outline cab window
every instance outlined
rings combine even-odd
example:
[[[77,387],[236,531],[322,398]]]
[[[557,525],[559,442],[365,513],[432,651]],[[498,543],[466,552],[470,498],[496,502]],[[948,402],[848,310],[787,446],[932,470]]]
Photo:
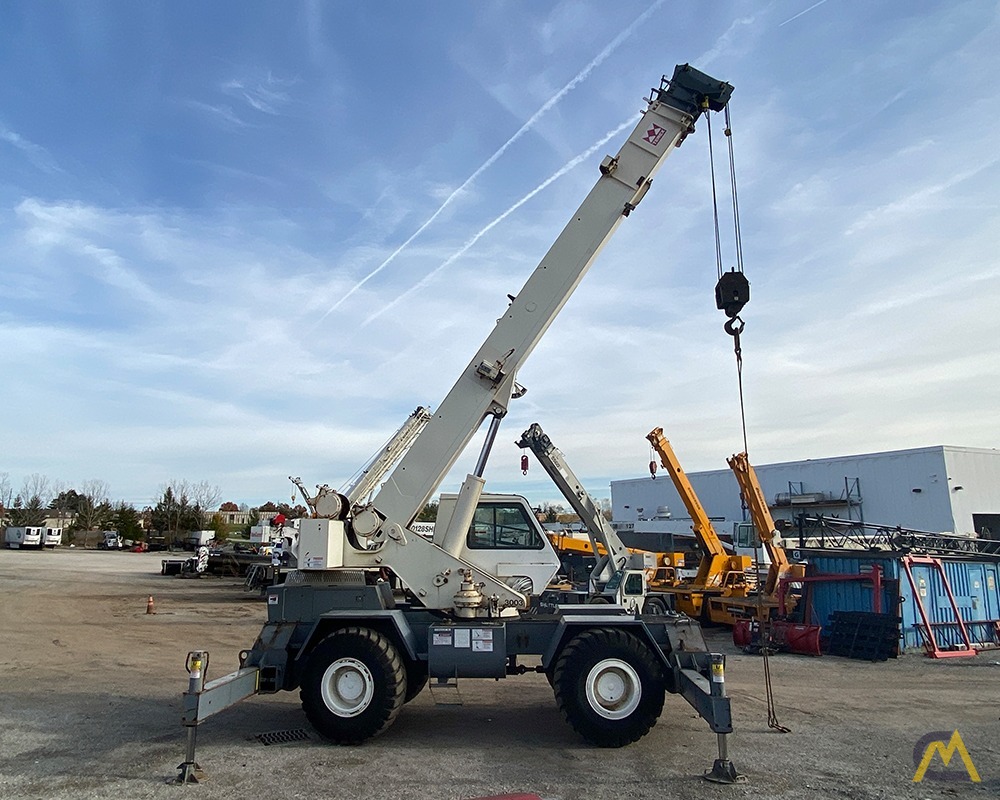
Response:
[[[538,550],[544,548],[544,543],[536,527],[529,518],[524,507],[519,504],[487,504],[478,506],[468,533],[468,548],[473,549],[518,549]]]
[[[642,574],[638,572],[634,572],[629,574],[626,579],[623,593],[627,596],[638,596],[643,594],[643,585]]]
[[[743,548],[752,548],[756,545],[757,539],[756,529],[752,523],[738,523],[736,527],[736,546]]]

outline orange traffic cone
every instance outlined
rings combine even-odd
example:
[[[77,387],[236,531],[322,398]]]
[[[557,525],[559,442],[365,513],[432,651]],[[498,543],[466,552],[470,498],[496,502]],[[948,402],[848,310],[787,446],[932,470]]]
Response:
[[[156,614],[153,597],[150,595],[148,598],[146,609],[146,614]]]

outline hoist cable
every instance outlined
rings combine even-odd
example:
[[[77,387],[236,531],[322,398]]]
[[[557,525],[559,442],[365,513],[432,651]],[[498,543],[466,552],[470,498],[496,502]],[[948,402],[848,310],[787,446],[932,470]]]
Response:
[[[743,273],[743,258],[736,177],[734,151],[729,105],[727,104],[724,111],[725,115],[725,134],[728,142],[730,175],[732,194],[734,226],[736,258],[736,270]]]
[[[711,127],[711,115],[706,115],[709,149],[714,227],[716,257],[717,265],[717,278],[721,279],[723,272],[723,267],[719,221],[719,216],[714,159],[714,154],[713,139]]]
[[[781,724],[778,720],[770,671],[769,650],[771,643],[771,629],[769,617],[764,613],[763,598],[758,576],[757,597],[757,616],[760,626],[759,633],[764,676],[768,727],[782,733],[788,733],[791,729]],[[739,398],[744,451],[749,462],[745,406],[742,376],[742,354],[738,331],[734,335],[738,378]],[[760,564],[757,544],[755,541],[754,554],[755,564]]]
[[[769,620],[763,610],[763,596],[758,582],[757,591],[757,619],[759,623],[760,650],[763,662],[768,728],[787,734],[790,730],[779,722],[774,698],[769,659],[769,649],[772,643]],[[727,333],[733,337],[736,363],[743,451],[749,457],[744,388],[743,383],[743,360],[740,336],[746,324],[737,313],[728,320],[724,326]],[[725,132],[728,142],[732,196],[737,271],[743,273],[743,260],[733,146],[728,103],[725,109],[726,128]],[[711,139],[711,128],[709,123],[709,144],[712,182],[713,207],[718,275],[720,279],[723,273],[713,149]],[[759,563],[755,544],[755,563]]]
[[[734,351],[737,369],[738,389],[743,445],[743,451],[748,454],[748,443],[744,393],[742,376],[743,366],[742,350],[740,336],[746,324],[739,315],[727,321],[723,329],[733,337],[734,345]]]
[[[790,733],[791,729],[783,725],[778,721],[777,717],[770,672],[769,657],[766,648],[762,649],[766,691],[767,703],[768,727],[782,733]]]

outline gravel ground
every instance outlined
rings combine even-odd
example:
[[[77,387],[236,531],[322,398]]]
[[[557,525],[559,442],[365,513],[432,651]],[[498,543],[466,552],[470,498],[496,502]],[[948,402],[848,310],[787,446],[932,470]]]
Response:
[[[238,652],[251,645],[266,615],[264,606],[232,578],[181,579],[159,575],[161,554],[109,553],[66,548],[42,552],[0,550],[0,675],[0,798],[166,798],[186,794],[201,798],[437,798],[451,800],[512,792],[532,792],[553,800],[616,798],[798,798],[808,791],[820,797],[877,798],[998,797],[1000,786],[1000,652],[984,652],[974,658],[934,661],[917,654],[875,664],[832,657],[774,656],[770,661],[778,719],[792,731],[784,734],[768,729],[762,661],[735,650],[722,630],[709,632],[713,648],[728,653],[727,679],[737,731],[730,738],[730,756],[749,781],[737,786],[716,786],[699,779],[715,758],[715,737],[682,699],[669,695],[659,724],[640,742],[617,751],[588,747],[561,719],[544,676],[533,674],[501,681],[464,681],[462,706],[437,706],[428,690],[406,706],[386,734],[360,747],[327,746],[310,730],[294,693],[255,697],[212,718],[199,728],[197,758],[208,778],[202,785],[181,787],[166,785],[185,755],[185,734],[179,723],[181,694],[187,685],[184,660],[189,650],[206,649],[211,653],[210,678],[236,669]],[[983,781],[971,783],[956,756],[947,771],[955,780],[928,779],[914,785],[914,746],[928,732],[958,730]],[[264,746],[258,734],[304,730],[308,739]],[[145,614],[149,595],[155,598],[156,615]]]

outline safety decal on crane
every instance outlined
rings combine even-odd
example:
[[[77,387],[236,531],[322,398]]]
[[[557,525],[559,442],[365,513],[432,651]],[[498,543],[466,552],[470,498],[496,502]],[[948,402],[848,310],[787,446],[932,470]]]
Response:
[[[643,139],[654,146],[658,145],[666,132],[664,128],[653,123]]]

